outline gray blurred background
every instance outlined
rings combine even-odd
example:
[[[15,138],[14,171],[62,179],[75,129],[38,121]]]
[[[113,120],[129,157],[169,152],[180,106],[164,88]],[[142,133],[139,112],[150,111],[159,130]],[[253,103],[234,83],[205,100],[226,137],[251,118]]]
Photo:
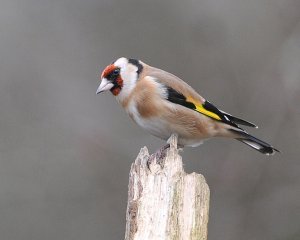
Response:
[[[258,124],[260,128],[249,131],[281,149],[282,153],[268,158],[236,141],[212,140],[197,148],[185,148],[183,155],[186,170],[204,174],[211,189],[209,240],[241,240],[264,239],[281,240],[296,240],[300,239],[300,71],[300,0],[257,0],[247,1],[233,0],[165,1],[63,0],[59,1],[33,0],[2,0],[0,11],[0,176],[0,240],[105,239],[124,239],[128,176],[130,165],[142,146],[147,145],[152,153],[164,143],[146,133],[133,123],[109,93],[99,96],[95,94],[99,81],[98,77],[104,67],[120,56],[138,58],[151,65],[159,67],[175,74],[182,78],[213,103],[224,110]]]

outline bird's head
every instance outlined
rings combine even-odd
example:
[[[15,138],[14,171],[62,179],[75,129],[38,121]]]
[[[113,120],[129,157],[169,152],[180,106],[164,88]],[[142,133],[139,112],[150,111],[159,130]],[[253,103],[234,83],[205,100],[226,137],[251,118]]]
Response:
[[[118,98],[122,98],[128,96],[133,88],[134,88],[141,72],[142,72],[143,68],[143,64],[141,61],[134,59],[128,59],[123,57],[118,59],[114,62],[106,67],[103,71],[101,75],[101,82],[97,90],[96,94],[110,90],[112,94],[118,97]]]

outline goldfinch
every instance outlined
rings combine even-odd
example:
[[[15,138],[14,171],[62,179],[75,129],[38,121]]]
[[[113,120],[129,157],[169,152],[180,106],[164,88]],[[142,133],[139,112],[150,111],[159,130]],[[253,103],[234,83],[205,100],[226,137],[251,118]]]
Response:
[[[178,135],[178,144],[181,146],[190,146],[195,147],[201,144],[203,140],[215,137],[223,137],[236,139],[241,142],[264,154],[269,155],[279,151],[267,143],[249,134],[238,125],[243,125],[249,127],[258,127],[252,123],[231,115],[219,109],[201,96],[191,87],[184,81],[172,74],[157,68],[148,65],[139,60],[126,58],[122,57],[106,67],[101,74],[101,82],[97,90],[97,94],[102,92],[109,91],[113,94],[132,119],[141,127],[153,135],[162,139],[167,140],[173,133]]]

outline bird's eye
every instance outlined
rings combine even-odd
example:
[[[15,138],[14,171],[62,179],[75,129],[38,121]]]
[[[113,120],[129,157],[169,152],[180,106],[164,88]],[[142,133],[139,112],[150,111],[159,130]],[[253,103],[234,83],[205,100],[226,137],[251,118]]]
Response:
[[[120,71],[119,67],[118,69],[117,67],[115,70],[114,68],[113,75],[119,75]]]

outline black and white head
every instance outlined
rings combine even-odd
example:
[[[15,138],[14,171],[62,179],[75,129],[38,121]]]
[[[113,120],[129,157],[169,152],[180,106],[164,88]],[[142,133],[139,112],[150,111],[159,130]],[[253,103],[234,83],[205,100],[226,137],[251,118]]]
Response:
[[[143,70],[143,64],[141,61],[134,59],[128,59],[124,57],[121,57],[111,64],[106,67],[103,71],[101,75],[101,82],[97,90],[97,94],[103,92],[110,90],[112,94],[116,96],[118,100],[122,100],[128,96],[135,86],[140,74]]]

